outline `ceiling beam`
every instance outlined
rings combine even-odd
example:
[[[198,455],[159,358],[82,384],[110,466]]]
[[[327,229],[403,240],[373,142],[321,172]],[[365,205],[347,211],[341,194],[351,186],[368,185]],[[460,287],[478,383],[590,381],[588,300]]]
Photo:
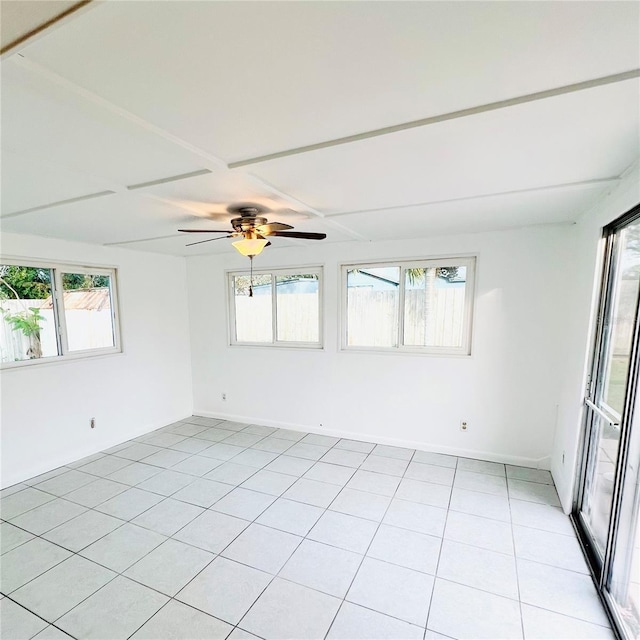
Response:
[[[16,37],[7,43],[3,43],[0,49],[0,55],[4,55],[55,25],[91,3],[93,0],[80,0],[71,6],[50,18],[36,25],[32,28]],[[29,11],[28,2],[22,2],[20,7],[21,11]],[[4,14],[3,21],[9,18]]]
[[[581,91],[611,84],[622,82],[640,77],[640,69],[634,69],[626,72],[615,74],[534,93],[429,117],[395,125],[385,127],[343,137],[259,156],[229,163],[229,169],[238,168],[283,158],[347,144],[435,124],[451,120],[459,119],[484,113]]]
[[[212,171],[208,169],[202,169],[183,174],[176,175],[140,183],[126,186],[127,190],[131,191],[161,184],[164,184],[191,178],[212,173]]]
[[[167,235],[137,239],[105,243],[101,246],[116,246],[132,244],[173,238],[181,237],[185,237],[184,234],[170,234],[172,235]]]
[[[72,198],[45,204],[18,211],[12,212],[6,215],[2,215],[0,219],[3,220],[51,208],[80,202],[115,194],[117,192],[110,190],[98,192],[84,195]]]
[[[620,176],[589,180],[577,182],[547,185],[532,188],[528,188],[508,191],[479,194],[455,198],[436,200],[370,209],[357,210],[337,212],[330,214],[326,214],[325,221],[330,221],[332,218],[357,214],[405,209],[451,203],[478,200],[516,195],[523,195],[541,192],[566,191],[598,186],[605,187],[620,182],[623,177]]]
[[[366,236],[354,230],[349,228],[338,222],[329,219],[326,214],[309,206],[305,203],[298,199],[293,197],[279,189],[270,183],[250,172],[245,172],[245,175],[249,176],[255,183],[269,190],[276,195],[292,203],[304,212],[309,213],[321,219],[330,226],[346,234],[356,240],[369,240]],[[291,240],[294,245],[299,241]]]
[[[203,160],[203,167],[210,170],[227,169],[227,164],[220,158],[196,146],[191,144],[179,137],[133,113],[103,98],[95,93],[32,61],[18,53],[11,61],[23,68],[29,70],[50,82],[65,89],[90,102],[140,127],[189,152]]]

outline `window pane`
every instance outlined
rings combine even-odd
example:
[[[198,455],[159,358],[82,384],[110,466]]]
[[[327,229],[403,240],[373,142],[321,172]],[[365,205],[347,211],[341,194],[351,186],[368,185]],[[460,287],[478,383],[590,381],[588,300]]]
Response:
[[[461,348],[464,343],[465,296],[467,273],[467,268],[463,266],[454,267],[410,268],[405,269],[404,339],[404,344],[408,346],[443,347]]]
[[[347,271],[347,346],[398,347],[398,318],[400,271],[398,267],[352,269]]]
[[[615,538],[610,590],[614,598],[622,620],[626,624],[629,638],[640,638],[640,471],[636,462],[640,459],[640,398],[636,397],[635,409],[629,428],[630,432],[626,467],[622,482],[619,518]]]
[[[626,227],[620,234],[620,247],[612,305],[612,319],[609,327],[608,344],[606,359],[604,402],[618,414],[623,414],[624,394],[627,381],[635,315],[640,285],[640,222],[635,222]]]
[[[254,275],[252,283],[249,276],[234,276],[235,329],[237,342],[265,342],[269,343],[273,342],[272,325],[272,280],[271,275]],[[251,286],[253,290],[253,297],[249,296]]]
[[[0,309],[2,313],[2,320],[0,324],[0,354],[2,362],[10,362],[48,357],[59,355],[51,292],[51,270],[42,268],[7,265],[0,265]]]
[[[319,342],[319,279],[317,274],[303,274],[299,275],[276,276],[277,305],[277,340],[291,342]]]
[[[590,461],[588,476],[586,480],[583,502],[581,509],[585,520],[588,524],[597,551],[603,558],[607,542],[609,522],[613,499],[613,483],[615,475],[618,451],[620,440],[619,430],[609,424],[606,420],[591,411],[592,419],[590,432],[593,445],[589,453]]]
[[[63,303],[69,351],[75,351],[113,347],[115,345],[112,309],[111,282],[110,276],[105,275],[70,273],[62,273],[63,291]]]

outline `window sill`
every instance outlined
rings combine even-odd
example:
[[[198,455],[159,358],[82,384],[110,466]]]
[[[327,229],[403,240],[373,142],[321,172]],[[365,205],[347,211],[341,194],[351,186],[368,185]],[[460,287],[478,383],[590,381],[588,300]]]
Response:
[[[125,355],[123,350],[114,348],[109,350],[102,350],[98,353],[94,353],[88,354],[86,351],[81,354],[69,354],[62,356],[56,356],[30,360],[0,363],[0,372],[28,370],[32,367],[47,367],[95,360]]]
[[[339,353],[347,353],[379,355],[434,357],[441,357],[461,359],[468,359],[472,358],[472,354],[464,350],[456,351],[450,351],[435,349],[408,349],[376,347],[346,347],[342,346]]]
[[[323,344],[303,343],[298,344],[294,343],[230,343],[228,346],[232,348],[264,348],[278,350],[287,350],[298,351],[302,350],[317,351],[325,350]]]

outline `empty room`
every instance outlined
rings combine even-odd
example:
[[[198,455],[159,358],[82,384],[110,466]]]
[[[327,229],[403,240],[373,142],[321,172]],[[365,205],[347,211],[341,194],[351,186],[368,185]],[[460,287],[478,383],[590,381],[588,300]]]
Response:
[[[4,640],[499,640],[632,640],[640,631],[640,2],[392,1],[1,0],[0,415],[0,637]]]

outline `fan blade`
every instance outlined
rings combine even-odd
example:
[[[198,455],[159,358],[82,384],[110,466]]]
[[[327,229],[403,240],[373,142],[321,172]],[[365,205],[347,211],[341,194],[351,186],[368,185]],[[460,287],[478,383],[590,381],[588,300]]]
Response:
[[[236,237],[233,235],[226,235],[228,236],[224,236],[216,238],[212,238],[205,240],[187,244],[186,246],[191,246],[203,243],[205,243],[213,241],[222,239]]]
[[[229,229],[222,230],[200,229],[178,229],[179,232],[192,233],[229,233]]]
[[[256,229],[257,232],[262,235],[269,235],[276,231],[283,231],[294,228],[292,226],[284,223],[275,222],[271,222],[263,225],[257,226]]]
[[[326,233],[315,233],[299,232],[279,231],[275,231],[268,235],[274,236],[305,239],[321,240],[326,238]]]
[[[262,240],[266,239],[263,235],[259,234],[255,234],[257,235],[257,239],[261,239]],[[272,243],[269,241],[263,246],[266,246],[264,247],[271,246]]]

